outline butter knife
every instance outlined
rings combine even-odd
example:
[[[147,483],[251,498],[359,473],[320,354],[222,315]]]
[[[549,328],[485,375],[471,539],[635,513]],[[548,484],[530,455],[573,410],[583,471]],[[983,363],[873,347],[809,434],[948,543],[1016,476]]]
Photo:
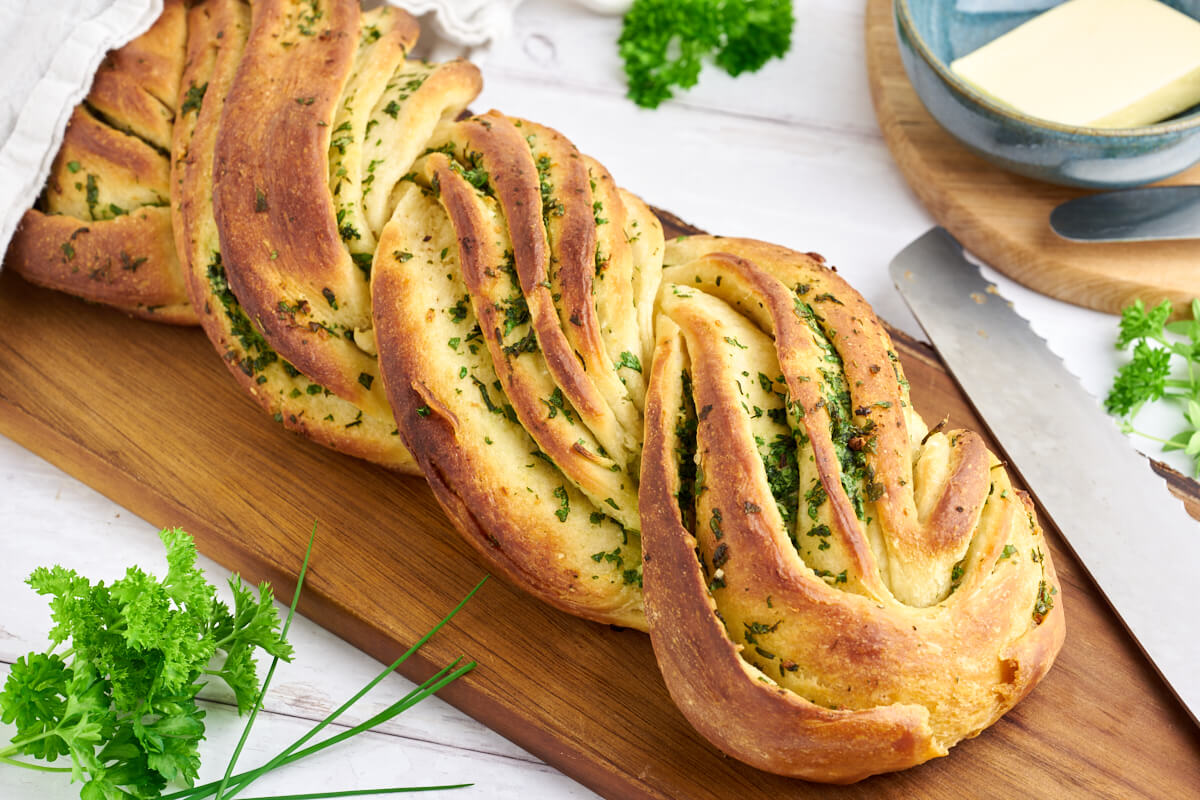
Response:
[[[1051,519],[1131,635],[1194,720],[1200,725],[1200,601],[1195,588],[1200,568],[1200,528],[1074,376],[964,256],[961,245],[945,230],[935,227],[900,252],[890,265],[891,278],[945,363],[1041,507]]]
[[[1105,192],[1079,197],[1061,204],[1050,213],[1050,225],[1058,235],[1070,240],[1084,242],[1130,242],[1200,238],[1200,185],[1161,186]]]

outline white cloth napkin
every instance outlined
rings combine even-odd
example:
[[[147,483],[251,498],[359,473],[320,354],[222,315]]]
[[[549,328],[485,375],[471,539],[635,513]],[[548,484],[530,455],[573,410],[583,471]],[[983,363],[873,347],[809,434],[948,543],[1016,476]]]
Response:
[[[144,32],[161,12],[162,0],[4,0],[0,5],[0,74],[5,76],[0,99],[0,253],[4,252],[22,214],[33,202],[46,179],[73,107],[82,100],[105,53]]]
[[[477,62],[484,60],[490,45],[505,38],[511,33],[514,13],[523,0],[387,0],[393,4],[403,8],[419,18],[422,24],[422,42],[418,45],[420,53],[434,60],[444,60],[459,56],[468,57]],[[572,0],[576,4],[602,14],[624,14],[632,4],[632,0]]]
[[[505,37],[511,30],[514,11],[522,0],[389,0],[392,4],[403,8],[420,19],[422,26],[422,40],[437,38],[434,56],[440,60],[436,51],[442,49],[444,45],[461,48],[480,48]]]

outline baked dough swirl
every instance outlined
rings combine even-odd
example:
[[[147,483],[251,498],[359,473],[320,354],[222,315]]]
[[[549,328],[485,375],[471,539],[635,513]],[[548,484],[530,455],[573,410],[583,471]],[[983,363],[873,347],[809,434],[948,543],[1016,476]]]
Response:
[[[909,404],[908,386],[885,331],[864,301],[818,259],[755,241],[694,236],[668,244],[647,410],[640,504],[644,548],[646,609],[654,649],[673,698],[696,728],[726,752],[766,770],[818,781],[847,782],[924,762],[991,724],[1029,692],[1050,666],[1064,638],[1063,614],[1054,607],[1058,583],[1032,505],[976,434],[927,428]]]
[[[383,375],[401,433],[447,514],[493,566],[548,603],[589,619],[644,629],[637,493],[646,369],[650,353],[650,321],[664,247],[660,223],[639,199],[617,188],[607,171],[549,128],[493,112],[456,123],[421,161],[412,181],[398,191],[396,207],[380,238],[372,274],[373,309]]]
[[[369,277],[377,234],[387,216],[388,199],[438,126],[453,120],[480,90],[479,71],[463,61],[432,65],[407,58],[419,31],[413,18],[387,5],[364,13],[353,0],[299,4],[265,1],[249,6],[239,0],[209,0],[190,9],[191,34],[183,84],[203,99],[176,124],[173,152],[177,178],[173,185],[175,231],[190,294],[204,328],[237,380],[281,424],[333,449],[407,472],[416,472],[415,462],[402,444],[379,377],[370,312]]]

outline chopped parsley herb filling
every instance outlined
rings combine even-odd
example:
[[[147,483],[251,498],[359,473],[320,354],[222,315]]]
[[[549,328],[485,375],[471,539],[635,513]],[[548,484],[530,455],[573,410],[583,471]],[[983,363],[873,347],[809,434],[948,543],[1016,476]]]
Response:
[[[190,84],[185,94],[185,98],[179,109],[179,114],[181,117],[192,111],[199,112],[202,106],[203,99],[208,85],[207,82],[197,87],[194,83]]]
[[[225,269],[219,252],[214,251],[207,269],[207,278],[213,293],[222,304],[230,324],[230,333],[238,340],[243,352],[237,363],[246,375],[253,376],[272,363],[278,360],[278,355],[267,343],[264,337],[256,330],[230,288]],[[300,373],[296,370],[292,377],[296,377]],[[285,363],[285,369],[291,366]]]
[[[642,372],[642,367],[638,358],[629,351],[623,351],[620,355],[620,359],[615,366],[618,368],[627,368],[638,372]]]
[[[569,498],[567,493],[565,487],[561,485],[553,490],[553,494],[560,502],[555,514],[559,521],[565,523],[568,517],[570,511],[569,502]]]
[[[685,529],[691,530],[694,526],[697,468],[696,460],[698,420],[695,409],[690,375],[685,370],[682,374],[682,395],[681,406],[677,414],[675,430],[675,457],[679,478],[679,487],[677,498],[681,517]]]

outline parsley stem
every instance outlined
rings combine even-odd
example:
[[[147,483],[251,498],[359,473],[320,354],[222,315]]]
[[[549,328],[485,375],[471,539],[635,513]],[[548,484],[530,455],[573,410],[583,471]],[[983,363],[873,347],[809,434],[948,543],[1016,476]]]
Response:
[[[216,793],[216,800],[222,800],[235,767],[255,721],[280,659],[274,656],[265,679],[253,706],[249,717]],[[280,632],[280,640],[285,639],[295,614],[311,555],[318,523],[314,523],[287,617]]]
[[[63,773],[69,773],[73,770],[68,767],[59,768],[53,767],[47,767],[22,761],[5,756],[0,756],[0,762],[28,769],[42,772]],[[13,749],[9,748],[10,752]]]
[[[1150,434],[1129,426],[1125,430],[1125,432],[1133,434],[1148,440],[1153,441],[1161,445],[1169,445],[1173,443],[1170,440]]]
[[[327,798],[335,798],[416,792],[434,791],[469,787],[475,784],[469,783],[451,785],[412,787],[405,787],[353,790],[329,792],[270,796],[248,798],[244,800],[323,800]]]
[[[20,739],[13,739],[11,746],[0,750],[0,758],[5,758],[11,755],[19,753],[24,746],[57,735],[62,726],[62,720],[54,728],[48,731]]]

